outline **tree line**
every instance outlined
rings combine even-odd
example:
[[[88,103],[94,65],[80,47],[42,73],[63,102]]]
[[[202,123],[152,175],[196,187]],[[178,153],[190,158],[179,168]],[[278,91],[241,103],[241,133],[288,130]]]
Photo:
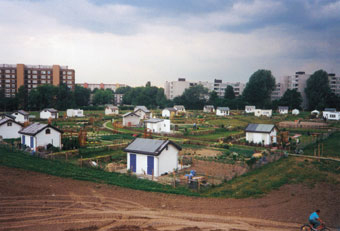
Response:
[[[59,110],[65,110],[69,108],[81,107],[89,105],[91,91],[83,87],[76,85],[73,91],[64,84],[57,86],[45,84],[46,85],[41,85],[29,91],[26,86],[21,86],[15,96],[10,98],[5,97],[4,91],[0,90],[0,111],[12,111],[21,109],[33,111],[40,110],[44,108],[55,108]]]
[[[225,90],[224,98],[220,98],[215,91],[208,93],[208,90],[201,85],[193,86],[185,90],[182,95],[174,98],[173,103],[183,105],[189,109],[201,109],[208,104],[216,107],[223,106],[227,106],[232,109],[243,109],[247,105],[253,105],[257,108],[268,109],[272,109],[276,110],[279,106],[287,106],[291,109],[301,109],[301,105],[303,101],[301,94],[297,89],[287,89],[281,98],[277,100],[271,100],[271,95],[276,85],[275,79],[270,70],[265,70],[261,69],[253,73],[250,77],[242,94],[236,97],[232,86],[227,86]],[[307,81],[305,92],[307,100],[308,110],[322,110],[327,107],[340,109],[340,97],[332,92],[329,84],[328,73],[323,70],[319,70],[314,72]]]
[[[301,110],[302,97],[299,91],[288,89],[279,100],[271,101],[271,94],[275,87],[275,79],[270,70],[260,70],[254,72],[250,77],[242,94],[236,97],[232,86],[227,86],[223,98],[219,97],[215,91],[210,92],[200,84],[186,89],[181,96],[178,96],[171,100],[166,99],[163,88],[152,86],[150,82],[141,87],[124,87],[118,88],[115,92],[110,89],[95,89],[92,91],[80,86],[76,85],[74,90],[69,89],[66,85],[62,84],[58,86],[48,85],[42,85],[29,91],[24,85],[20,87],[15,97],[6,99],[4,91],[0,91],[0,111],[11,111],[19,109],[30,110],[38,110],[51,107],[61,110],[69,108],[82,107],[92,105],[97,106],[114,103],[114,94],[123,94],[123,104],[130,105],[144,105],[151,109],[158,108],[170,107],[174,105],[183,105],[188,109],[196,109],[201,110],[207,104],[217,107],[222,106],[227,106],[232,109],[243,109],[247,105],[254,105],[258,108],[269,109],[277,109],[278,106],[287,106],[291,109],[296,108]],[[322,110],[327,107],[331,107],[340,109],[340,97],[336,95],[331,91],[328,78],[328,73],[322,70],[318,70],[309,77],[305,91],[309,110]]]

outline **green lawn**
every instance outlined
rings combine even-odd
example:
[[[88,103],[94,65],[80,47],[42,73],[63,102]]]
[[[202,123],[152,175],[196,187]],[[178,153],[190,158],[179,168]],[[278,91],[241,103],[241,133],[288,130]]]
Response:
[[[340,132],[336,132],[331,135],[325,140],[321,142],[324,146],[324,149],[323,156],[336,157],[340,158]],[[304,154],[307,155],[314,155],[314,151],[315,147],[317,150],[318,146],[317,144],[311,144],[313,145],[308,145],[304,150]]]
[[[321,182],[335,184],[340,183],[339,180],[340,171],[338,162],[332,161],[323,161],[319,162],[315,161],[303,161],[292,157],[285,158],[273,163],[268,164],[264,166],[232,180],[219,186],[210,189],[203,193],[203,195],[211,197],[224,197],[245,198],[255,196],[260,196],[280,187],[286,184],[303,183],[313,187],[314,183]],[[337,173],[336,177],[333,176]]]

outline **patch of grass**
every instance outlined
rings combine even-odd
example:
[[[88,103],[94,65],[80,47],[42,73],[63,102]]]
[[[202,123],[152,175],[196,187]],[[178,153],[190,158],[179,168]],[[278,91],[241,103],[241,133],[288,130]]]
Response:
[[[219,186],[212,188],[203,193],[205,194],[203,195],[217,197],[229,197],[238,198],[257,197],[265,194],[286,184],[298,183],[302,183],[313,186],[316,182],[340,183],[336,179],[328,174],[331,165],[332,173],[340,174],[340,169],[336,171],[336,166],[339,167],[339,163],[332,162],[322,163],[324,162],[317,163],[320,165],[313,164],[309,162],[301,162],[296,158],[290,157],[288,158],[284,158],[264,166],[232,180]]]
[[[340,157],[340,151],[339,153],[340,147],[340,132],[336,132],[336,133],[331,134],[328,138],[320,142],[324,145],[323,156],[334,157]],[[314,155],[314,149],[316,149],[318,148],[318,144],[313,144],[306,147],[305,146],[304,153],[306,155]]]

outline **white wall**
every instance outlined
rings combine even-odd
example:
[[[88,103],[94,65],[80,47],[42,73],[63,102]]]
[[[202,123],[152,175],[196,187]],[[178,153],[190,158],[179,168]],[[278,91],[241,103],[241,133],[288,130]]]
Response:
[[[23,127],[13,122],[9,121],[0,126],[0,136],[2,136],[4,140],[5,139],[20,138],[20,134],[18,133],[22,128]],[[9,123],[13,124],[10,126],[8,126],[8,122]]]
[[[83,111],[84,110],[76,109],[67,109],[67,117],[82,117],[84,116]]]
[[[288,114],[288,110],[286,109],[280,109],[279,112],[281,114]]]
[[[134,115],[129,115],[124,117],[123,118],[123,126],[128,126],[129,122],[131,122],[131,126],[135,126],[139,125],[141,118]]]
[[[203,112],[212,113],[210,112],[215,112],[215,109],[213,108],[208,108],[204,107],[203,110]]]
[[[255,109],[255,111],[254,115],[258,117],[260,116],[264,116],[271,117],[272,115],[272,110],[265,110],[259,109]]]
[[[40,114],[40,119],[47,119],[51,118],[55,119],[58,118],[58,112],[53,115],[55,116],[52,116],[52,113],[46,110],[47,111],[41,111]]]
[[[329,120],[340,120],[340,112],[335,112],[323,111],[323,117],[327,118]]]
[[[169,133],[171,132],[170,127],[170,120],[163,120],[162,122],[154,123],[146,123],[146,128],[149,129],[154,133]]]
[[[37,146],[44,146],[50,143],[54,145],[53,146],[57,147],[61,147],[61,136],[60,132],[57,131],[51,128],[46,128],[40,132],[36,135],[37,142]],[[50,134],[46,134],[46,129],[50,129],[51,133]]]
[[[252,142],[257,144],[259,143],[263,144],[262,143],[263,140],[265,145],[269,145],[272,144],[272,143],[271,139],[273,139],[273,143],[275,143],[277,142],[277,131],[276,129],[272,129],[274,130],[270,133],[260,133],[250,132],[246,132],[246,139],[248,142]],[[272,138],[270,137],[274,137]]]
[[[30,137],[32,136],[26,135],[22,135],[25,136],[25,145],[31,147],[34,151],[38,150],[36,148],[40,146],[44,146],[44,147],[49,144],[53,144],[53,146],[57,147],[61,147],[61,133],[51,128],[46,128],[34,136],[34,143],[32,148],[30,141]],[[50,134],[46,134],[46,129],[50,129],[51,133]],[[23,143],[22,139],[21,142]]]
[[[28,121],[28,117],[27,115],[25,119],[25,116],[20,113],[16,112],[15,113],[11,113],[13,114],[11,115],[15,117],[15,121],[20,123],[24,123]]]
[[[246,113],[254,113],[256,108],[254,107],[246,107],[245,110]]]
[[[171,115],[170,111],[166,109],[162,110],[162,117],[167,117],[168,119]]]
[[[154,176],[157,177],[167,172],[171,172],[178,168],[178,153],[179,151],[172,145],[168,145],[168,150],[164,149],[162,153],[158,156],[153,156],[154,158]],[[148,155],[138,154],[136,154],[136,170],[136,174],[147,174],[147,159]],[[130,154],[134,154],[136,153],[127,153],[127,168],[129,171],[130,167]]]
[[[216,111],[216,115],[219,116],[225,116],[229,115],[229,111],[222,111],[218,109]]]
[[[119,110],[118,109],[114,110],[111,110],[111,108],[107,108],[106,106],[105,111],[105,115],[114,115],[119,114]]]
[[[161,175],[167,172],[171,172],[178,168],[178,153],[179,151],[172,145],[168,145],[168,150],[164,149],[162,153],[158,156],[159,162],[158,171],[159,175]]]

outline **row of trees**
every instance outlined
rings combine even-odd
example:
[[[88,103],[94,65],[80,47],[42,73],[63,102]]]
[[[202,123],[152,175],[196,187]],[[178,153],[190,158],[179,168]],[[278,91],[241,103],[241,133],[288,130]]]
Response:
[[[294,108],[301,109],[301,105],[303,100],[300,92],[295,89],[288,89],[280,99],[272,101],[271,98],[271,94],[276,85],[274,76],[272,74],[270,70],[259,70],[252,74],[244,90],[242,95],[235,97],[235,96],[232,86],[227,86],[225,93],[223,98],[218,97],[217,93],[213,91],[208,94],[208,90],[201,85],[191,87],[185,90],[182,96],[174,98],[173,102],[176,104],[181,104],[190,109],[202,109],[204,105],[209,104],[216,106],[227,106],[233,109],[243,109],[247,105],[255,105],[257,108],[272,109],[276,110],[280,106],[287,106],[292,109]],[[313,110],[315,109],[322,110],[327,107],[331,107],[340,109],[340,97],[331,92],[328,77],[328,73],[322,70],[318,70],[307,80],[307,84],[305,91],[309,110]]]
[[[242,109],[247,105],[254,105],[258,108],[270,108],[275,109],[279,106],[289,106],[289,108],[301,108],[302,98],[300,93],[296,90],[287,90],[280,100],[271,101],[271,94],[275,87],[275,79],[270,70],[258,70],[250,76],[242,95],[236,97],[232,86],[227,86],[225,91],[224,98],[220,98],[215,91],[210,92],[201,85],[193,86],[185,90],[183,94],[177,97],[172,101],[166,99],[163,88],[152,87],[150,81],[144,87],[122,87],[117,89],[115,93],[120,94],[124,94],[123,99],[123,104],[134,105],[144,105],[151,108],[161,107],[162,108],[172,106],[175,104],[183,105],[188,109],[201,109],[207,104],[218,106],[227,106],[233,109]],[[91,90],[76,85],[74,91],[70,90],[66,85],[62,84],[60,86],[46,85],[42,85],[28,92],[27,88],[23,86],[19,88],[18,92],[14,98],[6,98],[4,92],[0,90],[0,111],[21,109],[28,110],[40,110],[43,108],[52,107],[62,110],[69,108],[76,107],[89,106],[90,100]],[[340,107],[340,97],[332,93],[329,85],[327,72],[320,70],[314,73],[307,81],[307,86],[305,90],[308,102],[308,109],[311,110],[315,109],[322,110],[326,107]],[[102,105],[109,104],[114,102],[114,92],[109,89],[95,89],[92,93],[92,105]]]
[[[0,91],[0,111],[11,111],[20,109],[29,110],[40,110],[44,108],[48,108],[52,107],[60,110],[64,110],[68,108],[87,106],[89,102],[91,91],[87,89],[80,86],[75,86],[75,90],[73,91],[64,84],[57,86],[49,85],[45,84],[33,89],[29,92],[25,86],[21,86],[18,91],[15,97],[11,98],[5,97],[4,91]]]

